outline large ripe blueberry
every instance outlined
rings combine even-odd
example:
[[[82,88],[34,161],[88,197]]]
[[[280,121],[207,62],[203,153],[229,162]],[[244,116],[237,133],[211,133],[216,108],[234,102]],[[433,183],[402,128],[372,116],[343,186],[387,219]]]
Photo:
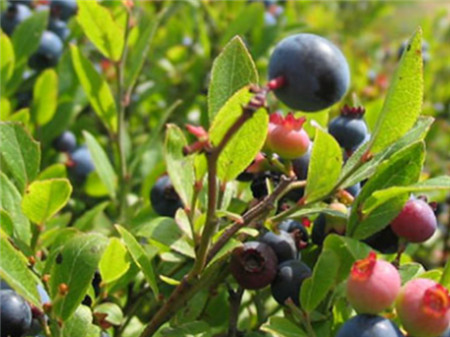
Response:
[[[296,259],[298,255],[298,253],[295,242],[292,236],[286,231],[280,230],[279,234],[275,234],[274,232],[268,232],[263,235],[260,239],[260,241],[266,244],[272,248],[277,256],[279,263],[289,260]]]
[[[73,165],[71,168],[76,176],[80,178],[85,178],[91,172],[95,169],[90,153],[87,147],[83,146],[76,149],[70,155]]]
[[[63,50],[63,44],[60,38],[54,33],[50,31],[44,31],[41,37],[40,43],[37,51],[30,57],[29,62],[29,66],[34,69],[39,71],[57,65],[58,61],[62,54]]]
[[[283,39],[276,47],[269,61],[269,80],[284,77],[286,81],[285,85],[275,90],[275,95],[285,104],[292,109],[308,112],[319,111],[331,106],[342,98],[348,89],[350,82],[350,74],[348,65],[344,56],[338,48],[325,38],[312,34],[298,34]]]
[[[16,26],[26,19],[31,16],[31,10],[25,5],[17,3],[12,3],[14,4],[9,4],[7,9],[1,14],[1,21],[0,19],[1,29],[8,35],[12,35],[13,32]]]
[[[70,131],[64,131],[61,135],[56,138],[53,143],[55,149],[60,152],[71,152],[75,150],[77,144],[75,135]]]
[[[404,336],[395,324],[391,321],[381,316],[361,314],[356,316],[345,322],[338,332],[336,337],[404,337]]]
[[[284,305],[287,299],[291,298],[294,303],[299,307],[299,298],[301,285],[305,279],[311,276],[311,270],[307,265],[297,260],[289,260],[279,265],[277,275],[271,286],[272,295],[279,304]]]
[[[172,184],[168,175],[164,175],[158,179],[152,188],[150,194],[150,199],[152,206],[156,213],[162,216],[174,217],[176,212],[178,208],[183,207],[182,203],[180,198],[176,192]]]
[[[71,17],[76,14],[77,10],[77,4],[76,0],[52,0],[51,3],[51,13],[52,17],[60,18],[62,20],[66,21]]]
[[[30,306],[22,297],[12,290],[0,290],[0,305],[1,327],[1,336],[20,337],[30,328],[32,320],[32,315]]]

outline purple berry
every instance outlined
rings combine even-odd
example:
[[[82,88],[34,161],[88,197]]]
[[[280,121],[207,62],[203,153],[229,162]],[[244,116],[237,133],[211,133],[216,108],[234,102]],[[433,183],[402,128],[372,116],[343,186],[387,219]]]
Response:
[[[345,105],[340,115],[331,121],[328,128],[329,132],[337,141],[342,148],[349,151],[354,150],[364,142],[368,133],[367,125],[362,118],[365,110],[362,107],[358,108],[351,108]]]

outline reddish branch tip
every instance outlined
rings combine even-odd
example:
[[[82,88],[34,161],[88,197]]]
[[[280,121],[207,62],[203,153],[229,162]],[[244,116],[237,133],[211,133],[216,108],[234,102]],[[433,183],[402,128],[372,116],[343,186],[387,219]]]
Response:
[[[287,81],[285,77],[284,76],[280,76],[269,81],[267,85],[268,90],[276,90],[286,85],[287,83]]]
[[[368,256],[367,258],[360,260],[356,261],[353,265],[351,271],[351,275],[352,279],[359,280],[365,280],[370,277],[373,272],[375,266],[376,260],[376,256],[375,252],[371,251]]]
[[[347,116],[353,118],[360,118],[364,115],[365,111],[365,108],[361,106],[357,107],[351,107],[347,105],[345,105],[341,110],[341,115],[343,116]]]
[[[289,112],[287,116],[283,118],[282,114],[274,113],[270,115],[270,123],[277,125],[281,125],[287,129],[290,130],[297,130],[297,131],[302,129],[303,125],[306,121],[306,117],[303,116],[298,118],[295,117],[292,112]]]
[[[186,128],[188,132],[195,136],[195,137],[200,140],[209,138],[208,137],[208,133],[204,129],[202,126],[196,126],[188,124],[186,124]]]
[[[426,290],[423,299],[423,309],[425,313],[434,317],[438,318],[444,316],[450,308],[450,296],[448,290],[440,284],[436,284],[436,285]]]

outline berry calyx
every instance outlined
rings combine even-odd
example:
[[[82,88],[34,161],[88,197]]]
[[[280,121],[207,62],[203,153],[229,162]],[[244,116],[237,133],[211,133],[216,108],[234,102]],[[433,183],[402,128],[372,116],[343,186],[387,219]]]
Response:
[[[391,264],[382,260],[377,260],[375,252],[370,252],[367,258],[357,261],[353,264],[347,284],[347,298],[350,303],[358,313],[372,314],[376,314],[390,307],[394,302],[400,290],[401,284],[400,276],[396,268]]]
[[[286,117],[284,117],[278,114],[271,114],[270,119],[268,133],[266,140],[266,146],[269,150],[278,154],[281,158],[288,159],[294,159],[306,153],[310,144],[310,140],[307,134],[302,127],[306,120],[305,117],[297,118],[290,112]]]
[[[410,242],[420,243],[425,241],[433,235],[437,228],[437,222],[436,217],[431,207],[424,201],[420,199],[410,199],[405,205],[400,213],[391,223],[391,227],[394,233]]]
[[[245,289],[260,289],[265,287],[273,281],[276,275],[278,260],[274,250],[266,244],[261,242],[251,241],[244,243],[244,245],[233,250],[231,257],[230,267],[231,273],[239,284],[241,286]]]
[[[401,322],[408,333],[416,337],[436,337],[445,332],[450,324],[450,298],[448,290],[441,285],[430,279],[425,279],[419,278],[410,281],[402,288],[396,302],[396,309]]]

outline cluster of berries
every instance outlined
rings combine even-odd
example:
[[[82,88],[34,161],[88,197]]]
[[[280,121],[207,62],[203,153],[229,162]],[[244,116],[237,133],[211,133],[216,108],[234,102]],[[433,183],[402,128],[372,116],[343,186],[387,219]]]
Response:
[[[75,135],[70,131],[65,131],[59,136],[54,140],[53,145],[57,151],[67,153],[69,158],[67,165],[76,177],[80,179],[85,179],[95,168],[89,150],[86,146],[81,146],[77,147],[77,143]]]
[[[265,287],[271,285],[272,294],[276,301],[282,305],[290,298],[297,305],[299,305],[299,297],[301,285],[305,279],[311,276],[311,271],[309,267],[300,260],[301,256],[300,251],[308,246],[309,236],[304,226],[299,222],[292,219],[288,219],[279,224],[279,234],[269,231],[262,235],[258,241],[250,241],[235,249],[232,253],[230,265],[230,269],[232,274],[240,286],[245,289],[260,289]]]
[[[70,34],[70,30],[67,26],[67,21],[77,12],[77,5],[76,0],[22,0],[18,1],[11,1],[6,9],[1,15],[1,29],[8,35],[12,35],[17,26],[32,15],[32,8],[36,11],[50,10],[50,17],[47,28],[40,38],[40,43],[37,50],[29,59],[28,63],[31,68],[40,71],[46,68],[55,66],[62,54],[63,50],[63,44]]]
[[[447,289],[438,283],[430,279],[419,278],[409,281],[402,288],[400,275],[396,268],[391,264],[385,261],[377,259],[375,253],[371,252],[367,258],[355,262],[351,270],[350,276],[347,282],[347,299],[358,314],[343,324],[336,337],[361,336],[370,331],[370,336],[382,337],[397,337],[404,336],[395,324],[396,323],[377,315],[394,305],[402,325],[409,335],[417,337],[437,337],[446,332],[450,323],[450,297]]]

